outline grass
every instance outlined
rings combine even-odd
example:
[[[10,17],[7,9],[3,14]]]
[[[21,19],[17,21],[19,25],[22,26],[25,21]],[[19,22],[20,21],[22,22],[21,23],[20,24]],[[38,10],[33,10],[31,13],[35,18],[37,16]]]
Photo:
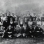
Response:
[[[44,44],[44,40],[41,38],[35,38],[37,39],[29,38],[20,38],[8,39],[4,39],[0,38],[0,44]]]

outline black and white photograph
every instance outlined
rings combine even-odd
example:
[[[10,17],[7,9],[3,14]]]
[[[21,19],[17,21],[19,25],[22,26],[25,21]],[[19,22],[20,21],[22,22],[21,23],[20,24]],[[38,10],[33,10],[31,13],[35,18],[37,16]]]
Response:
[[[0,44],[44,44],[44,0],[0,0]]]

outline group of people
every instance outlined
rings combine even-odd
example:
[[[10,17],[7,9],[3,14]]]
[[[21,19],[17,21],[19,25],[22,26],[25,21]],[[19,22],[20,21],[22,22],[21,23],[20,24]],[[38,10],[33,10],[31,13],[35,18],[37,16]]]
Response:
[[[19,17],[19,21],[17,17],[9,16],[7,16],[5,21],[3,21],[3,28],[4,32],[2,36],[2,37],[7,38],[20,37],[41,37],[43,33],[42,34],[43,30],[40,26],[38,26],[31,23],[33,22],[27,21],[28,22],[23,22],[22,18],[21,21]]]

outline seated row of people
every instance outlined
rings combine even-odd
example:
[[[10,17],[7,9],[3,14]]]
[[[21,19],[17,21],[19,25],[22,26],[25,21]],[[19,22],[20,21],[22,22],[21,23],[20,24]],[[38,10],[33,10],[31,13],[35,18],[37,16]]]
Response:
[[[18,23],[16,20],[15,22],[15,18],[8,16],[10,17],[6,17],[8,18],[3,22],[4,32],[5,33],[1,36],[6,38],[7,37],[13,38],[11,37],[38,37],[42,36],[43,29],[37,26],[33,25],[29,25],[28,21],[26,24],[20,23],[22,24],[18,24]]]

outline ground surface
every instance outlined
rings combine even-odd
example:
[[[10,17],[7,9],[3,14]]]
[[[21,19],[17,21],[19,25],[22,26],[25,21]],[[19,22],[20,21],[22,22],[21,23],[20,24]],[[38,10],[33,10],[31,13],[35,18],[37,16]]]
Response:
[[[9,39],[1,39],[0,37],[0,44],[44,44],[44,40],[42,39],[35,39],[25,38],[21,38]]]

